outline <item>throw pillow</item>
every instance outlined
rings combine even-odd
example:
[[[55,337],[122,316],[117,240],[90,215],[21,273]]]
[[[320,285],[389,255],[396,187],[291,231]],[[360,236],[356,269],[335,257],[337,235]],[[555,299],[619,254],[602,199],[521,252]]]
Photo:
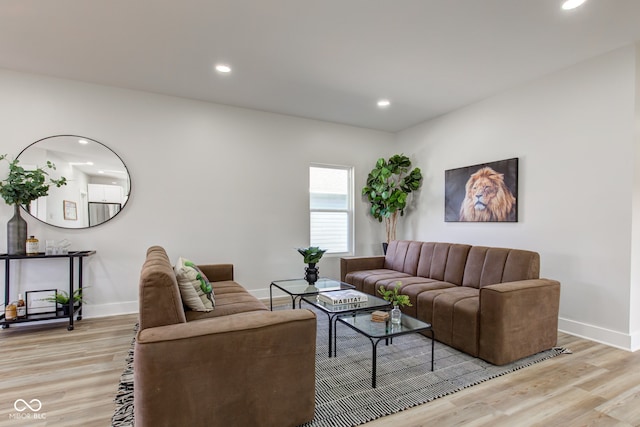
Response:
[[[215,306],[214,296],[212,286],[206,277],[198,267],[192,262],[180,256],[174,268],[180,291],[183,302],[187,307],[194,311],[203,311],[207,312],[213,310]]]

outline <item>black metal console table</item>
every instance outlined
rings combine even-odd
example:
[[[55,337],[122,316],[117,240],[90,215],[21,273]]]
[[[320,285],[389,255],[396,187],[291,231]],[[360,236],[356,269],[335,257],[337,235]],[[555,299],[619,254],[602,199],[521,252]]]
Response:
[[[77,288],[82,290],[83,282],[83,262],[84,258],[95,254],[96,250],[89,250],[85,251],[71,251],[66,254],[54,255],[47,255],[41,253],[30,255],[16,255],[0,254],[0,260],[5,260],[5,306],[10,303],[10,265],[12,260],[29,260],[65,258],[69,260],[69,277],[68,290],[70,298],[73,295],[75,286],[74,273],[74,262],[77,258],[78,272]],[[68,317],[69,321],[67,329],[70,331],[74,329],[73,322],[74,315],[77,314],[77,320],[82,320],[82,300],[76,308],[72,297],[69,300],[68,315],[58,311],[50,313],[28,314],[26,318],[11,320],[6,320],[4,310],[0,316],[0,323],[3,329],[8,328],[11,324],[58,319]]]

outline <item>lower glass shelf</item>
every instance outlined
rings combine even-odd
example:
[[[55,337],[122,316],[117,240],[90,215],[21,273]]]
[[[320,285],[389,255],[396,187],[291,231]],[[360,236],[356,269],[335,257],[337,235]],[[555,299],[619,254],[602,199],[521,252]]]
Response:
[[[55,312],[41,313],[34,314],[30,314],[25,317],[12,320],[5,320],[5,314],[0,315],[0,324],[5,325],[47,320],[63,319],[67,319],[70,317],[69,314],[65,314],[63,310],[61,308]],[[74,311],[73,315],[77,314],[80,308],[81,307],[76,307]]]

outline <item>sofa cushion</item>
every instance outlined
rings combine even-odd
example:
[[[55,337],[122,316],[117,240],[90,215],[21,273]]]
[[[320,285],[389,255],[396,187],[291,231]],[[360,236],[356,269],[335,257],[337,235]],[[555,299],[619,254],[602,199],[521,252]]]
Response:
[[[385,273],[373,275],[365,278],[362,283],[361,291],[371,295],[378,295],[377,290],[379,289],[381,281],[385,281],[385,283],[390,280],[395,284],[396,282],[401,281],[405,278],[410,277],[408,274],[391,270],[387,270]]]
[[[234,291],[218,293],[216,297],[216,306],[215,310],[209,312],[193,311],[187,311],[185,314],[187,321],[191,321],[201,319],[215,317],[219,317],[255,311],[267,311],[268,309],[262,302],[245,290],[243,291]],[[234,282],[220,282],[225,284],[222,289],[230,290],[236,288],[233,285],[240,287],[242,286]],[[216,284],[219,282],[213,282]]]
[[[389,273],[393,275],[393,277],[399,276],[408,277],[408,275],[404,273],[400,273],[393,270],[384,268],[384,269],[363,270],[359,271],[350,272],[345,275],[345,282],[346,282],[355,286],[357,290],[364,291],[364,284],[367,279],[369,283],[373,281],[375,282],[388,278]]]
[[[213,289],[217,297],[217,302],[219,306],[220,302],[220,296],[224,294],[235,293],[249,293],[246,289],[239,284],[234,281],[230,280],[226,280],[224,281],[212,282]]]
[[[539,276],[539,254],[535,252],[515,249],[474,246],[469,252],[465,268],[462,286],[478,288],[493,284],[520,280],[537,279]]]
[[[190,309],[194,311],[208,312],[214,310],[214,300],[213,291],[209,293],[204,293],[203,288],[209,287],[211,289],[211,285],[206,277],[194,263],[180,256],[174,268],[183,303]]]
[[[479,290],[474,288],[457,286],[458,287],[445,289],[437,294],[433,300],[432,324],[435,335],[439,341],[477,357],[478,349],[479,322],[478,318],[479,302]]]
[[[413,306],[403,307],[402,311],[413,317],[418,317],[418,296],[424,292],[448,288],[456,287],[456,285],[446,282],[423,278],[414,277],[416,278],[407,278],[402,280],[401,293],[408,296]],[[429,312],[431,312],[431,308],[429,308]]]

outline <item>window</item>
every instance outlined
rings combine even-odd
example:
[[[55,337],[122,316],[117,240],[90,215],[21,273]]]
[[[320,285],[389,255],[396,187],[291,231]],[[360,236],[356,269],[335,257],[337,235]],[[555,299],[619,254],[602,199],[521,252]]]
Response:
[[[318,246],[323,249],[327,249],[327,253],[338,254],[351,254],[353,245],[353,167],[318,165],[311,165],[310,170],[310,246]]]

